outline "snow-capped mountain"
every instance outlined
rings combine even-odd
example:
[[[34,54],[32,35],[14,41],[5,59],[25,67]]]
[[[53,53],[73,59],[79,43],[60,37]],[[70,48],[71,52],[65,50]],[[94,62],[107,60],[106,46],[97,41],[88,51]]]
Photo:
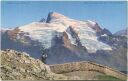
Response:
[[[47,53],[46,63],[49,64],[53,64],[69,62],[76,61],[88,60],[93,61],[110,66],[115,67],[119,66],[118,69],[124,69],[125,63],[126,58],[121,56],[117,62],[116,58],[117,60],[117,56],[120,56],[120,54],[115,56],[113,49],[115,48],[114,44],[115,44],[118,46],[118,43],[111,44],[116,41],[112,36],[113,40],[109,39],[112,35],[113,36],[109,30],[105,29],[102,29],[96,22],[88,20],[86,21],[82,21],[71,19],[61,14],[54,12],[50,12],[47,17],[46,22],[44,18],[42,23],[42,19],[40,22],[33,22],[29,24],[22,26],[16,28],[11,30],[8,30],[2,34],[2,49],[6,49],[8,48],[29,53],[30,55],[31,56],[35,58],[41,58],[41,54],[42,54],[41,48],[47,49],[45,51],[46,55]],[[122,61],[121,63],[119,62]]]
[[[79,42],[80,42],[82,46],[86,47],[86,49],[90,52],[96,52],[98,50],[111,50],[111,47],[108,45],[97,40],[96,32],[101,30],[100,29],[101,28],[97,27],[97,23],[96,23],[92,21],[82,22],[84,21],[77,21],[66,17],[60,14],[54,12],[49,14],[46,22],[49,22],[47,23],[34,22],[24,26],[19,27],[18,29],[20,30],[19,33],[22,31],[25,32],[29,33],[28,37],[29,36],[33,40],[37,40],[42,43],[43,46],[48,49],[48,48],[53,47],[51,46],[55,44],[53,42],[52,44],[52,39],[56,36],[61,37],[64,31],[68,36],[69,41],[70,39],[71,44],[78,46],[77,43],[77,42],[79,38]],[[72,33],[76,33],[74,34],[78,35],[78,39],[77,40],[75,36],[74,38],[72,35]],[[94,30],[93,28],[97,28],[95,27],[100,28],[96,30],[96,29]]]

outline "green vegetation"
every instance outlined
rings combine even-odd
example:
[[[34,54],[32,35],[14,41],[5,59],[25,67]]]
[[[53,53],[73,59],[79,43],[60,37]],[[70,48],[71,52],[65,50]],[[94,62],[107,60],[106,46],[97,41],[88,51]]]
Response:
[[[117,78],[109,75],[99,75],[97,76],[99,80],[106,80],[119,81],[124,81],[122,80]]]

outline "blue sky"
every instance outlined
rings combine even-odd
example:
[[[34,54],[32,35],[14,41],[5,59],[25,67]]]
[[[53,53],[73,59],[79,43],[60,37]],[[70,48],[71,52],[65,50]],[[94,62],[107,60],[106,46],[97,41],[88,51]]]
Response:
[[[48,13],[52,11],[53,11],[57,12],[74,19],[83,20],[90,20],[98,22],[98,23],[102,28],[106,28],[110,30],[110,31],[114,33],[115,32],[125,28],[126,26],[126,6],[126,2],[103,2],[99,1],[95,2],[83,1],[53,1],[55,2],[49,1],[10,1],[12,2],[7,1],[3,1],[1,5],[2,12],[1,16],[2,22],[1,21],[1,26],[5,28],[14,27],[16,27],[24,25],[30,23],[34,21],[38,21],[42,18],[47,18]]]

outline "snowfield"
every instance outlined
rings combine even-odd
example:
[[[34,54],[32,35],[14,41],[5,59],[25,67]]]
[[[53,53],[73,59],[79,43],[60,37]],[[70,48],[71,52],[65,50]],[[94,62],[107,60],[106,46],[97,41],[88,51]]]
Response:
[[[72,27],[75,32],[76,33],[77,33],[79,38],[82,45],[83,46],[87,48],[88,52],[96,52],[98,50],[111,50],[111,47],[108,45],[104,43],[97,40],[98,37],[96,35],[96,31],[91,28],[96,26],[96,22],[90,21],[91,20],[85,21],[79,21],[72,19],[66,17],[62,15],[57,13],[53,13],[50,18],[51,18],[50,22],[49,23],[39,22],[34,22],[24,26],[19,27],[20,30],[24,32],[28,32],[30,37],[34,40],[36,40],[42,43],[42,46],[43,44],[45,48],[50,48],[52,44],[50,43],[52,43],[52,39],[57,35],[61,33],[66,32],[72,44],[77,45],[76,42],[76,38],[73,38],[71,34],[71,31],[67,29],[70,27],[68,26]]]

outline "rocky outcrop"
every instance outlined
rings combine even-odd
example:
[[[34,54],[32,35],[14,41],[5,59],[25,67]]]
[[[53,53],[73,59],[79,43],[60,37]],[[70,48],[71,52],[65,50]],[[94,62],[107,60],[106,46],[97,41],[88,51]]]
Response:
[[[46,22],[46,23],[50,23],[52,20],[56,19],[60,19],[67,18],[63,15],[55,12],[50,12],[48,15]]]
[[[87,22],[87,23],[89,26],[90,27],[96,31],[97,33],[102,31],[102,27],[101,29],[99,25],[98,24],[98,23],[90,21],[89,19]],[[93,23],[93,24],[92,25],[92,23]]]
[[[67,31],[68,35],[70,35],[71,38],[68,38],[74,40],[74,42],[78,47],[82,47],[82,45],[80,41],[79,37],[75,30],[74,30],[72,26],[69,26],[69,28],[67,28],[66,33]]]
[[[68,78],[64,76],[60,74],[61,75],[56,74],[51,72],[49,67],[50,66],[46,65],[39,60],[37,59],[31,58],[27,53],[23,53],[12,50],[5,50],[7,51],[2,51],[0,52],[1,60],[1,75],[0,75],[2,80],[61,80],[59,79],[65,80]]]
[[[15,29],[11,31],[9,30],[8,29],[7,33],[11,40],[16,40],[17,34],[18,34],[20,30],[17,28],[15,28]]]

